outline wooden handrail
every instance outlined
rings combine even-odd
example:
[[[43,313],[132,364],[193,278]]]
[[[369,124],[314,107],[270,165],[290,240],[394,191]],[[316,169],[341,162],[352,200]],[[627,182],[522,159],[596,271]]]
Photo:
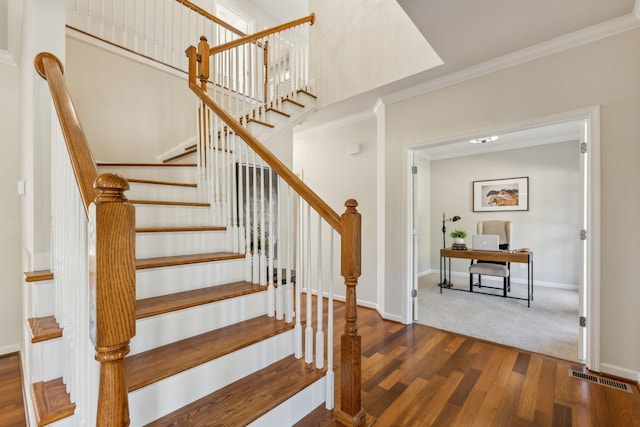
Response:
[[[48,83],[54,105],[57,112],[65,141],[80,193],[86,213],[88,212],[89,206],[95,199],[98,193],[93,184],[98,176],[97,167],[91,152],[63,76],[63,67],[59,59],[52,54],[44,52],[38,54],[34,61],[35,69]]]
[[[95,357],[100,363],[100,376],[97,419],[97,426],[129,426],[128,392],[125,381],[124,358],[129,351],[129,343],[135,332],[135,209],[127,200],[123,193],[130,188],[127,180],[114,174],[98,175],[98,171],[63,77],[63,68],[59,59],[49,53],[39,53],[34,60],[36,71],[47,80],[60,123],[74,173],[90,228],[89,235],[94,236],[89,242],[89,281],[86,285],[92,289],[91,317],[94,321],[91,335],[96,353]]]
[[[340,234],[342,228],[339,215],[322,199],[312,190],[269,150],[243,127],[242,125],[214,102],[195,82],[190,82],[189,86],[194,93],[217,115],[233,130],[233,132],[246,142],[255,152],[261,158],[295,191],[326,221]]]
[[[199,7],[191,2],[187,0],[176,0],[177,2],[182,4],[187,7],[201,15],[213,21],[232,32],[242,37],[246,36],[246,34],[227,23],[214,15]]]
[[[245,36],[235,40],[219,45],[210,48],[210,55],[211,55],[236,47],[248,43],[252,43],[265,37],[285,30],[308,22],[312,26],[315,21],[315,13],[312,13],[305,17],[294,20],[253,34]]]

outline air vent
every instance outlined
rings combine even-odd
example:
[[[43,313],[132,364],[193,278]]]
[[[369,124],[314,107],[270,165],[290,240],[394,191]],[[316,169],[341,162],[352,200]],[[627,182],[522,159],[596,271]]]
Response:
[[[591,374],[588,374],[577,370],[569,369],[569,376],[574,378],[583,380],[615,389],[627,392],[632,393],[630,386],[626,383],[606,378]]]

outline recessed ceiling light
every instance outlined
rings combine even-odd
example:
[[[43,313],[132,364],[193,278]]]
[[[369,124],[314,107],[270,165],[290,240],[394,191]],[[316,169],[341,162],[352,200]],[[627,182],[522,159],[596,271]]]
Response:
[[[498,139],[498,136],[491,136],[489,137],[488,137],[473,139],[469,141],[470,143],[479,144],[483,144],[485,143],[494,141]]]

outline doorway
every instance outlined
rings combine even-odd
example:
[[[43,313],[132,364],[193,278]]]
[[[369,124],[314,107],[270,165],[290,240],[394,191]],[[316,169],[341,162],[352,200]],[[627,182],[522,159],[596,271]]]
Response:
[[[425,258],[424,251],[428,252],[429,271],[437,273],[439,266],[437,261],[439,250],[435,244],[426,245],[420,240],[425,238],[442,243],[442,237],[437,232],[440,225],[433,210],[427,220],[429,232],[425,233],[421,231],[419,213],[421,201],[416,195],[424,190],[424,183],[420,183],[420,172],[414,168],[418,162],[418,152],[428,147],[428,152],[436,153],[433,158],[444,156],[445,152],[458,150],[460,156],[470,156],[474,154],[463,143],[468,145],[468,140],[489,135],[503,135],[523,133],[527,131],[538,132],[540,136],[544,130],[562,129],[564,125],[573,126],[573,133],[569,139],[573,142],[579,166],[575,185],[578,189],[575,202],[577,212],[573,221],[580,225],[574,236],[577,256],[576,277],[578,292],[579,318],[588,320],[585,326],[579,326],[578,319],[575,319],[575,329],[578,335],[578,358],[585,363],[588,368],[596,370],[599,366],[598,344],[599,340],[599,283],[595,278],[599,277],[599,167],[599,108],[591,108],[515,124],[487,132],[475,133],[460,137],[430,141],[408,148],[408,186],[410,190],[409,205],[407,210],[409,217],[408,249],[412,263],[408,295],[412,298],[407,305],[412,308],[414,321],[419,321],[418,286],[418,278],[424,273],[417,264]],[[538,137],[536,141],[513,146],[507,149],[515,149],[542,143],[552,144],[551,140]],[[478,153],[485,153],[505,149],[496,146],[490,147],[472,148]],[[451,216],[462,214],[454,211],[446,213]],[[580,236],[585,234],[584,229],[588,238],[580,241]],[[497,178],[493,176],[484,176],[480,178]],[[538,269],[544,265],[537,264]]]

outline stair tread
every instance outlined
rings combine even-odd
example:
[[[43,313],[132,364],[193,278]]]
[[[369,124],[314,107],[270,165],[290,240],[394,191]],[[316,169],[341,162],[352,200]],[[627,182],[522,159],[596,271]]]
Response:
[[[198,152],[197,151],[196,147],[192,149],[185,149],[185,151],[181,153],[168,158],[163,160],[163,163],[165,163],[180,159],[196,152]]]
[[[143,299],[136,301],[136,318],[139,319],[143,318],[210,303],[257,292],[265,291],[267,287],[249,282],[241,281],[215,286],[148,298]]]
[[[317,96],[314,94],[304,89],[299,89],[298,88],[297,93],[301,93],[306,95],[314,99],[317,99]]]
[[[209,425],[248,425],[319,379],[324,375],[325,369],[320,370],[291,355],[247,377],[233,383],[147,425],[150,426]]]
[[[127,380],[128,390],[130,392],[184,371],[286,331],[292,329],[294,325],[263,315],[241,322],[156,348],[125,358],[125,368]]]
[[[273,107],[269,107],[264,111],[269,112],[273,112],[281,115],[287,118],[291,117],[291,115],[285,112],[280,110]]]
[[[136,228],[136,233],[145,233],[168,232],[195,232],[218,231],[225,231],[227,226],[187,226],[185,227],[148,227]]]
[[[171,201],[147,200],[131,199],[128,201],[132,204],[158,205],[175,206],[180,206],[201,207],[210,207],[210,203],[204,202],[193,202]]]
[[[25,272],[24,274],[26,282],[32,282],[45,281],[52,280],[54,276],[50,270],[39,270],[37,271]]]
[[[283,97],[282,102],[289,102],[299,107],[304,108],[305,106],[305,105],[301,103],[290,98],[284,98]]]
[[[274,125],[254,118],[250,118],[246,121],[249,123],[255,123],[266,127],[273,128],[276,126]]]
[[[127,178],[128,182],[133,183],[138,183],[156,185],[178,186],[185,187],[196,188],[198,184],[194,183],[186,183],[167,181],[153,180],[145,179],[131,178]]]
[[[215,252],[211,253],[168,256],[149,258],[136,259],[136,270],[160,267],[210,262],[239,259],[243,259],[246,255],[237,253],[225,252]]]
[[[38,426],[43,426],[72,415],[75,411],[75,405],[71,401],[62,378],[58,378],[45,382],[39,382],[32,384],[32,393]]]
[[[123,167],[197,167],[197,163],[171,163],[167,164],[163,163],[156,163],[134,162],[130,163],[124,162],[97,162],[97,167],[116,167],[114,166]]]
[[[32,337],[31,342],[33,343],[40,342],[61,337],[62,335],[62,329],[59,325],[54,316],[49,316],[27,319],[31,332]]]

